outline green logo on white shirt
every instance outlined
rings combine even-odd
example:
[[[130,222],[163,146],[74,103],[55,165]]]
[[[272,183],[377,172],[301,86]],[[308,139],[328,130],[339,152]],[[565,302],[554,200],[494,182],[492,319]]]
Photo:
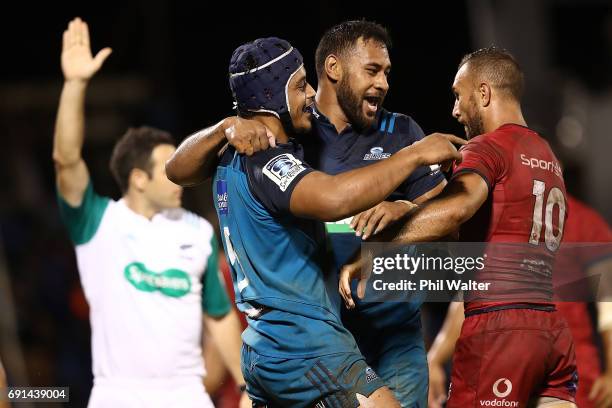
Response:
[[[190,292],[191,286],[191,282],[188,274],[182,270],[176,269],[168,269],[158,273],[147,269],[143,263],[137,262],[133,262],[126,266],[124,270],[124,274],[126,278],[136,289],[147,292],[153,292],[158,290],[164,295],[172,297],[181,297]]]

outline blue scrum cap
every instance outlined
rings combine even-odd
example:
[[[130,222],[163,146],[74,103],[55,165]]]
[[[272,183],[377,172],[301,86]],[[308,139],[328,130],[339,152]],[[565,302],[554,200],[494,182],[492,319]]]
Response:
[[[283,116],[289,113],[287,93],[287,85],[291,78],[303,65],[303,59],[299,51],[291,46],[287,41],[274,37],[258,39],[242,45],[235,50],[231,58],[229,69],[230,76],[229,81],[235,102],[239,113],[254,112],[261,112],[272,113],[283,121]]]

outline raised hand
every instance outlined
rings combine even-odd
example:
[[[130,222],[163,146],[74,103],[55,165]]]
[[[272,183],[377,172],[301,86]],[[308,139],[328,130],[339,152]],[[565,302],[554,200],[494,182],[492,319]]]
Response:
[[[99,70],[106,59],[112,52],[111,48],[106,47],[101,50],[93,58],[90,46],[89,32],[87,24],[78,17],[70,22],[66,30],[63,34],[63,41],[61,59],[62,70],[66,81],[71,81],[73,80],[86,82]]]

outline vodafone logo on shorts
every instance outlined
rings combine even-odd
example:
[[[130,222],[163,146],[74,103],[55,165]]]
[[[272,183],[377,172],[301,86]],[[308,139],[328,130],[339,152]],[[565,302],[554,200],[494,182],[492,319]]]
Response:
[[[494,382],[492,387],[492,391],[495,396],[501,399],[487,400],[480,400],[480,406],[491,407],[518,407],[518,401],[509,401],[505,399],[512,391],[513,387],[512,383],[509,379],[505,378],[501,378]]]
[[[494,383],[493,388],[493,392],[497,398],[504,398],[508,396],[511,392],[512,390],[512,385],[511,381],[505,378],[500,378]],[[505,391],[501,392],[499,388],[499,387],[502,382],[505,386]]]

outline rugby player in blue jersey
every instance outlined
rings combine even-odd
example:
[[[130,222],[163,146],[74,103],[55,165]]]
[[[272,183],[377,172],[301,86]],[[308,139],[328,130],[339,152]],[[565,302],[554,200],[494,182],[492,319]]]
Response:
[[[390,40],[386,30],[375,23],[364,21],[351,21],[337,25],[325,33],[317,48],[316,63],[319,81],[314,111],[312,135],[304,139],[306,161],[314,167],[332,175],[376,163],[425,136],[419,126],[410,117],[385,111],[381,106],[389,88],[387,76],[391,67],[388,52]],[[425,406],[427,399],[427,365],[420,327],[419,303],[359,303],[353,311],[343,311],[343,322],[356,337],[359,347],[369,363],[391,387],[404,407]],[[405,200],[420,203],[440,192],[446,183],[442,175],[436,168],[420,167],[413,172],[385,201],[355,217],[327,223],[327,229],[334,252],[334,264],[337,271],[359,248],[360,241],[354,230],[368,234],[381,230],[407,213],[412,208]],[[216,154],[227,140],[238,150],[247,154],[266,148],[273,140],[271,131],[258,122],[232,117],[193,135],[185,141],[168,164],[167,171],[171,180],[183,185],[196,184],[209,176],[217,162]]]
[[[390,195],[413,172],[421,166],[459,159],[460,155],[449,141],[460,142],[455,136],[435,134],[399,151],[388,159],[364,168],[331,175],[313,169],[304,161],[302,147],[292,136],[311,131],[311,106],[314,101],[314,91],[307,83],[301,55],[285,41],[275,38],[265,38],[243,45],[234,52],[230,65],[230,82],[239,115],[265,126],[276,138],[276,147],[249,155],[242,155],[232,146],[223,152],[216,168],[213,186],[224,246],[232,270],[237,306],[246,314],[249,326],[243,335],[243,369],[250,397],[259,405],[300,407],[321,406],[375,406],[386,407],[399,406],[393,395],[361,355],[353,338],[340,321],[337,276],[327,263],[324,226],[320,221],[334,221],[368,209]]]
[[[316,61],[318,84],[314,125],[316,137],[308,147],[306,158],[317,168],[331,174],[336,174],[371,164],[384,159],[423,138],[424,133],[416,122],[408,116],[386,111],[382,105],[389,88],[387,77],[391,68],[388,51],[391,42],[384,28],[374,23],[363,21],[349,21],[333,27],[324,34],[317,48]],[[354,310],[343,310],[343,324],[354,334],[360,349],[368,362],[395,393],[403,407],[423,407],[427,406],[428,374],[426,355],[421,328],[420,302],[371,302],[358,302]],[[360,247],[361,239],[380,231],[406,214],[412,207],[403,200],[408,200],[419,204],[438,194],[446,184],[443,173],[435,166],[418,168],[383,202],[373,208],[354,217],[334,223],[326,223],[332,246],[336,270],[340,269]],[[310,157],[318,157],[318,162]]]

